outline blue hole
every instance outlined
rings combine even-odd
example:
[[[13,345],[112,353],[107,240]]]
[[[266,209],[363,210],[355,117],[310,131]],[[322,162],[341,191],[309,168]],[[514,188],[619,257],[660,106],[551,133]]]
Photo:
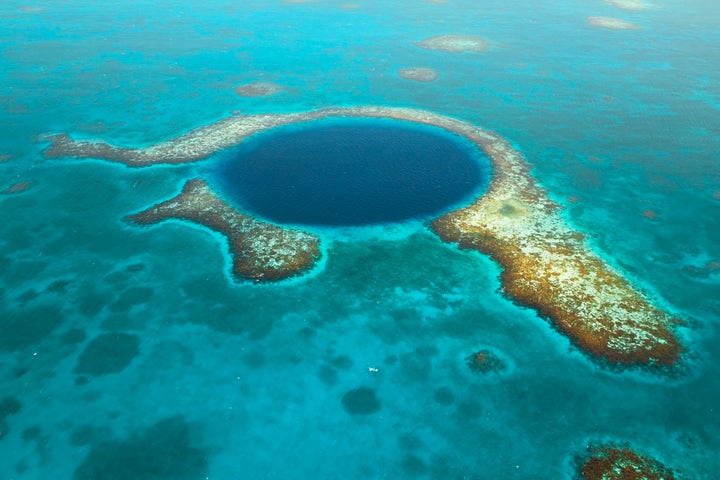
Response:
[[[275,128],[254,136],[237,146],[222,152],[211,165],[209,179],[218,189],[224,198],[248,213],[281,224],[324,226],[360,226],[429,218],[470,202],[484,191],[489,181],[491,169],[487,157],[468,140],[438,128],[398,121],[369,119],[328,119]]]

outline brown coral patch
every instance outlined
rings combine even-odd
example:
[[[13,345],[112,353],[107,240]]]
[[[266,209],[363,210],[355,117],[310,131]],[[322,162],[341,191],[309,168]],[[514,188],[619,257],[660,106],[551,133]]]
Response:
[[[30,188],[31,184],[26,181],[22,181],[16,183],[5,189],[0,193],[5,194],[13,194],[22,192]]]
[[[583,480],[675,480],[674,472],[652,458],[638,454],[630,448],[617,446],[612,444],[598,447],[590,447],[589,456],[580,468]]]
[[[654,219],[658,216],[657,215],[654,211],[647,209],[646,209],[642,211],[642,216],[645,218],[650,219]]]
[[[311,268],[319,258],[319,238],[304,231],[287,229],[257,220],[236,210],[214,194],[203,180],[196,179],[187,182],[180,194],[175,197],[129,217],[131,221],[140,224],[152,224],[171,218],[185,220],[201,224],[226,236],[228,240],[233,260],[233,272],[238,277],[260,281],[275,281],[298,275]]]
[[[583,254],[577,250],[578,239],[568,238],[551,246],[557,251],[550,261],[543,253],[528,256],[512,239],[504,240],[481,229],[472,233],[461,230],[452,221],[452,213],[433,221],[432,228],[445,241],[458,243],[461,248],[478,250],[489,255],[503,267],[501,279],[505,293],[520,304],[535,309],[542,317],[550,319],[557,329],[570,338],[579,348],[613,364],[629,364],[671,366],[680,359],[681,346],[669,328],[673,320],[663,312],[649,304],[625,279],[610,270],[599,258]],[[580,288],[573,288],[572,281],[580,282]]]
[[[493,161],[493,178],[486,194],[468,207],[448,213],[432,222],[432,228],[443,240],[488,254],[503,267],[501,278],[504,292],[518,303],[535,309],[584,351],[613,364],[671,366],[678,362],[682,349],[671,328],[677,321],[653,305],[647,297],[597,255],[586,243],[583,235],[567,225],[559,213],[560,209],[535,182],[529,174],[529,167],[507,142],[496,136],[466,135],[478,144]]]
[[[270,96],[278,93],[282,91],[283,87],[272,82],[256,81],[250,83],[241,85],[235,88],[235,93],[240,96],[248,98]]]

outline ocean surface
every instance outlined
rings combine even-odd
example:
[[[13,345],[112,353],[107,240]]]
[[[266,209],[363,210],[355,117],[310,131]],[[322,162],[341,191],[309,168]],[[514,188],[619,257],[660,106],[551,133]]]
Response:
[[[622,10],[599,0],[521,2],[514,0],[360,0],[355,3],[318,1],[35,2],[4,1],[0,14],[0,370],[0,479],[375,479],[576,479],[578,459],[590,444],[616,441],[657,459],[688,479],[717,479],[720,471],[720,30],[720,3],[703,0],[657,0],[645,11]],[[413,107],[461,119],[504,136],[525,155],[539,184],[563,207],[565,220],[588,236],[593,248],[663,308],[686,321],[676,332],[686,348],[681,367],[672,372],[607,366],[574,346],[546,320],[501,294],[500,267],[486,256],[443,243],[420,218],[318,228],[324,260],[304,277],[271,285],[233,280],[225,239],[204,227],[175,221],[141,229],[123,218],[177,194],[187,179],[221,171],[217,158],[178,166],[129,167],[96,159],[45,159],[42,134],[68,132],[73,138],[100,139],[122,146],[147,146],[234,114],[302,112],[319,108],[356,105]],[[487,52],[450,53],[419,48],[413,43],[440,34],[476,35],[491,44]],[[481,375],[468,368],[466,358],[481,349],[495,352],[506,368]],[[270,82],[282,88],[269,96],[243,96],[235,90],[252,82]],[[427,83],[400,77],[398,70],[411,67],[435,68],[439,77]],[[588,24],[588,16],[619,18],[639,28],[618,31]]]

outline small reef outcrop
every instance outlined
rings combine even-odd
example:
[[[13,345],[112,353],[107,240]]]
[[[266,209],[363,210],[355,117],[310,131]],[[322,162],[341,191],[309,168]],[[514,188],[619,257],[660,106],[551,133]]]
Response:
[[[490,350],[486,349],[482,349],[469,355],[465,360],[466,364],[472,373],[477,374],[486,374],[492,372],[499,372],[505,370],[507,367],[505,363],[497,354]]]
[[[262,97],[274,95],[284,90],[285,89],[281,86],[272,82],[260,81],[257,81],[241,85],[240,85],[234,90],[237,95],[248,98]]]
[[[636,452],[627,446],[612,444],[589,447],[586,456],[579,461],[581,479],[587,480],[676,480],[675,473],[664,465],[654,459]]]
[[[8,194],[6,195],[20,193],[30,188],[31,185],[30,182],[24,181],[20,181],[6,188],[0,192],[0,194]]]

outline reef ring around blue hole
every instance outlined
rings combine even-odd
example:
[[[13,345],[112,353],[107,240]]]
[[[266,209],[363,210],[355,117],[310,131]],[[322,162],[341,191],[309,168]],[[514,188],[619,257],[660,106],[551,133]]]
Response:
[[[431,218],[468,204],[483,193],[489,183],[491,172],[490,160],[475,145],[461,136],[437,127],[396,120],[360,117],[322,119],[276,127],[250,137],[242,143],[217,154],[211,165],[208,179],[225,199],[250,214],[280,224],[316,226],[358,226],[393,223]]]

